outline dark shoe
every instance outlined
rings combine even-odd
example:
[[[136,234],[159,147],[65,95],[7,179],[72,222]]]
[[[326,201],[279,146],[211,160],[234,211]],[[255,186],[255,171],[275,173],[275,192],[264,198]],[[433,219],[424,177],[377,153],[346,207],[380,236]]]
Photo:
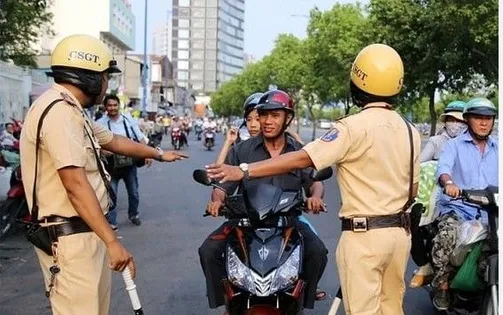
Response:
[[[434,294],[433,300],[432,302],[435,308],[439,311],[444,311],[448,310],[450,302],[450,300],[448,290],[436,289],[436,291]]]
[[[141,225],[141,222],[139,218],[138,217],[137,215],[136,217],[130,218],[130,220],[134,225],[139,226]]]

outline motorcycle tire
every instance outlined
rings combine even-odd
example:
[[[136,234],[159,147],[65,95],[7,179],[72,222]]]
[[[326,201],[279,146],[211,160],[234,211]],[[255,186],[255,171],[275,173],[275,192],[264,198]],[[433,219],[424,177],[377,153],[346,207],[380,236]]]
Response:
[[[175,140],[174,146],[175,150],[180,150],[180,142],[179,140]]]
[[[28,210],[26,200],[23,198],[7,198],[0,206],[0,239],[1,239],[15,232],[18,225],[16,221],[18,219],[25,215]]]

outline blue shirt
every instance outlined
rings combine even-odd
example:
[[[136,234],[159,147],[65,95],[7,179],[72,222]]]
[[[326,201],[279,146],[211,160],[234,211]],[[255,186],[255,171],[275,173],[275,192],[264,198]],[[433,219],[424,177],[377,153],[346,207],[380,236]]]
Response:
[[[108,115],[105,115],[96,122],[108,129],[113,133],[127,137],[129,132],[129,137],[131,140],[140,142],[146,137],[141,131],[138,126],[137,121],[128,114],[120,114],[119,118],[115,121],[111,119]],[[127,129],[127,133],[123,123],[125,122]]]
[[[437,180],[443,174],[450,175],[454,183],[461,189],[484,189],[488,186],[498,186],[498,145],[497,140],[492,137],[488,138],[483,154],[479,150],[470,133],[467,131],[455,138],[447,141],[439,158],[437,173]],[[479,213],[477,208],[464,203],[460,200],[455,200],[442,193],[437,205],[441,215],[453,211],[462,219],[467,220],[475,219]]]

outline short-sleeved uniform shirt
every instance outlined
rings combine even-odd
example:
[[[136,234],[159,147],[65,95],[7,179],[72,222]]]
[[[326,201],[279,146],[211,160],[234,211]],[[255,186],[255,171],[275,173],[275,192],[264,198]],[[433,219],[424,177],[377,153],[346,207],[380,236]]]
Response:
[[[280,188],[285,191],[298,191],[303,187],[307,189],[311,186],[312,182],[311,176],[312,168],[294,170],[286,174],[261,178],[252,178],[246,181],[236,182],[228,182],[219,185],[226,190],[228,195],[233,194],[238,187],[238,194],[252,185],[258,185],[262,183],[273,185]],[[233,165],[237,166],[242,163],[251,163],[269,159],[271,156],[266,147],[262,136],[257,136],[238,143],[234,145],[226,157],[225,164]],[[301,149],[302,145],[291,137],[285,135],[286,142],[284,147],[280,154],[297,151]]]
[[[385,103],[373,103],[359,113],[337,121],[336,126],[319,139],[308,144],[303,148],[310,157],[314,165],[318,170],[334,164],[337,166],[337,176],[340,187],[342,203],[339,216],[345,218],[365,216],[389,215],[399,213],[408,200],[409,192],[410,166],[410,146],[408,130],[404,120],[393,110],[388,109]],[[420,166],[419,160],[420,144],[420,134],[412,125],[414,152],[413,183],[418,183]]]
[[[57,215],[65,217],[78,216],[77,212],[70,201],[58,173],[59,169],[71,166],[84,168],[87,177],[105,214],[108,209],[108,194],[98,168],[97,162],[90,139],[87,135],[84,128],[88,130],[93,137],[94,145],[99,150],[101,145],[109,143],[113,137],[112,133],[88,118],[76,98],[66,89],[62,85],[54,84],[51,88],[41,95],[31,106],[25,119],[20,141],[21,162],[23,182],[30,211],[33,204],[32,195],[35,172],[35,150],[37,126],[41,115],[51,102],[57,99],[65,99],[52,107],[46,116],[41,130],[37,180],[37,201],[39,208],[39,219],[52,215]]]

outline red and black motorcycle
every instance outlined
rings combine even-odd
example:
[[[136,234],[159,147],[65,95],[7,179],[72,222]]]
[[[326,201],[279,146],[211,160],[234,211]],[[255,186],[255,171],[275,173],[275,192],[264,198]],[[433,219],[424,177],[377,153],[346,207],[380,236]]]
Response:
[[[0,240],[16,230],[18,220],[29,220],[29,214],[27,202],[25,197],[25,193],[22,181],[21,171],[21,167],[17,166],[12,172],[10,180],[10,188],[7,193],[7,199],[0,204]]]

